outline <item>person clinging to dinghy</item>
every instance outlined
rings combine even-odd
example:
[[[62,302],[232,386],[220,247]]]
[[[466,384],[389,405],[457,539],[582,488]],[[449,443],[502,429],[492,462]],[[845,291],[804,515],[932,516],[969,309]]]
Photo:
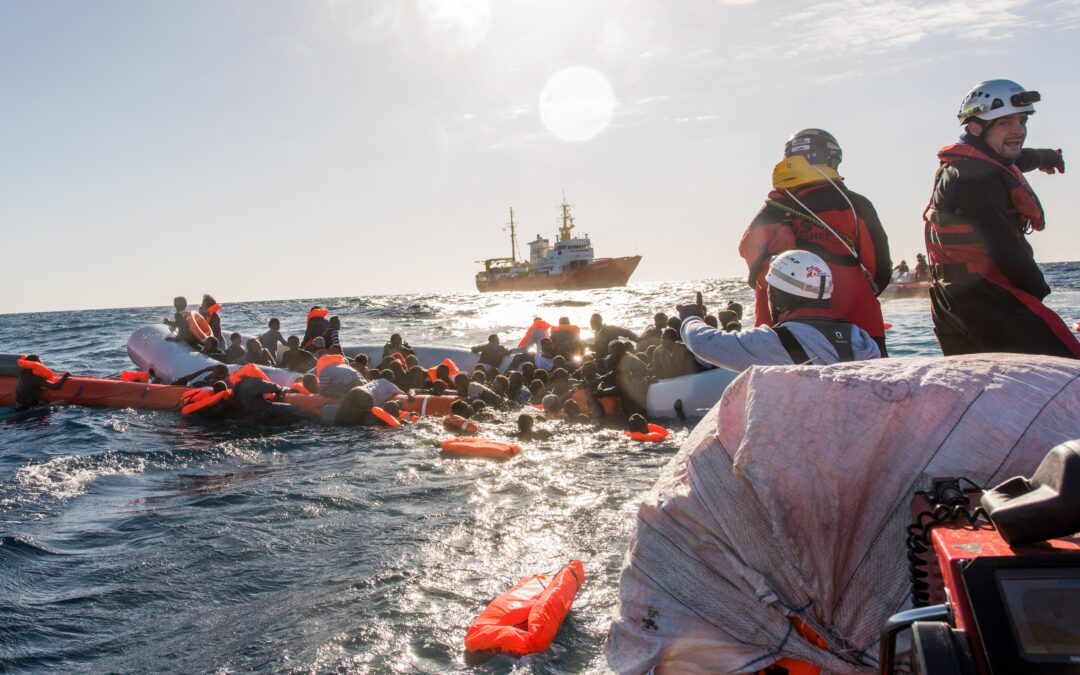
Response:
[[[223,347],[225,343],[221,327],[221,319],[219,313],[221,306],[210,294],[204,294],[202,298],[202,302],[199,309],[200,314],[205,318],[213,336],[219,343]]]
[[[193,387],[206,387],[213,386],[216,382],[223,381],[226,383],[226,387],[230,387],[229,378],[229,370],[227,366],[223,364],[215,364],[180,377],[174,380],[172,384],[183,386],[189,385]],[[199,379],[203,375],[207,376]]]
[[[931,197],[924,214],[927,253],[934,282],[930,289],[931,312],[938,340],[944,355],[990,352],[1010,352],[1080,358],[1080,343],[1057,314],[1042,303],[1051,290],[1036,262],[1028,235],[1044,230],[1046,214],[1023,173],[1038,169],[1050,174],[1065,171],[1062,150],[1024,148],[1028,121],[1041,97],[1037,91],[1030,91],[1010,80],[991,80],[976,85],[962,100],[957,117],[963,129],[959,141],[938,151],[939,164]]]
[[[639,338],[634,332],[622,327],[605,323],[600,313],[594,313],[590,318],[590,327],[594,333],[594,338],[591,346],[597,360],[602,361],[608,355],[607,348],[608,344],[614,340],[624,338],[636,343]]]
[[[173,320],[166,319],[162,322],[171,328],[175,331],[175,335],[164,338],[168,341],[179,342],[183,342],[197,349],[201,347],[200,341],[192,331],[189,322],[187,311],[187,301],[185,297],[181,296],[174,297],[174,307],[175,311]]]
[[[283,336],[280,330],[280,320],[275,317],[268,320],[268,330],[263,333],[259,338],[260,342],[264,348],[272,354],[276,354],[279,344],[290,349],[290,343]],[[297,338],[297,347],[299,347],[299,338]]]
[[[866,330],[877,342],[882,356],[886,356],[884,321],[877,296],[889,285],[892,265],[887,237],[872,203],[865,197],[850,190],[836,170],[842,160],[842,150],[834,136],[824,130],[811,128],[792,135],[784,146],[784,158],[773,168],[772,187],[764,205],[743,235],[738,249],[750,268],[748,282],[755,292],[755,321],[757,325],[771,325],[765,277],[771,257],[783,251],[795,249],[805,250],[820,256],[828,265],[837,290],[831,301],[831,318],[848,320]]]
[[[58,378],[54,378],[51,371],[42,364],[39,356],[32,354],[17,360],[20,370],[15,389],[15,412],[26,410],[41,403],[41,393],[43,389],[56,390],[63,386],[71,376],[70,372],[65,372]]]
[[[773,258],[766,272],[769,324],[735,332],[727,332],[709,327],[702,319],[706,311],[700,293],[694,302],[676,307],[683,320],[680,330],[684,342],[697,359],[722,368],[739,371],[755,365],[824,365],[845,361],[880,358],[878,344],[867,331],[845,319],[835,319],[829,304],[836,291],[829,267],[821,257],[807,251],[792,250],[783,252]]]
[[[486,369],[495,368],[499,368],[504,358],[511,354],[511,350],[502,345],[497,334],[490,334],[487,343],[475,346],[471,348],[471,352],[479,355],[478,365],[482,366]]]

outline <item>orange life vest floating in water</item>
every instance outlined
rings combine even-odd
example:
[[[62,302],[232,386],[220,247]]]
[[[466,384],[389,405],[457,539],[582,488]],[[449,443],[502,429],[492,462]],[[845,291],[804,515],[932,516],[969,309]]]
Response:
[[[149,380],[149,373],[144,371],[122,371],[119,376],[119,380],[127,382],[136,382],[147,383]]]
[[[669,430],[656,424],[650,423],[646,427],[650,430],[646,433],[629,431],[623,431],[624,435],[634,440],[642,442],[659,442],[665,440],[671,432]]]
[[[380,407],[374,406],[376,407],[372,407],[371,412],[381,421],[388,426],[395,428],[400,428],[403,426],[402,422]]]
[[[21,369],[26,369],[31,370],[33,374],[50,382],[56,379],[55,373],[50,369],[39,362],[27,360],[25,354],[16,359],[16,365]]]
[[[490,440],[471,437],[449,439],[442,441],[440,446],[444,454],[463,457],[480,457],[498,459],[508,459],[520,452],[521,448],[516,445]]]
[[[206,319],[197,310],[189,310],[185,312],[188,327],[193,336],[201,343],[213,336],[211,329]]]
[[[398,401],[402,411],[417,413],[422,416],[448,415],[452,404],[461,398],[455,395],[445,395],[441,396],[429,395],[415,395],[412,401],[409,401],[407,395],[398,395],[392,399]]]
[[[476,422],[457,415],[450,414],[444,417],[442,421],[444,426],[448,429],[466,432],[471,434],[475,434],[479,432],[479,426]]]
[[[464,640],[466,649],[471,652],[497,652],[516,655],[524,655],[546,650],[550,645],[566,616],[585,577],[582,563],[574,559],[549,580],[544,574],[527,577],[491,602],[469,627]]]

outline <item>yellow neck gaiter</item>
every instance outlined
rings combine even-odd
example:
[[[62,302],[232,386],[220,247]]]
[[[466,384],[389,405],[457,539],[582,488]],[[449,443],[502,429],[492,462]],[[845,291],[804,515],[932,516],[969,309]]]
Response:
[[[781,160],[773,169],[772,182],[774,189],[789,189],[813,182],[829,179],[842,181],[843,179],[834,169],[826,165],[811,165],[806,158],[800,155],[794,155]]]

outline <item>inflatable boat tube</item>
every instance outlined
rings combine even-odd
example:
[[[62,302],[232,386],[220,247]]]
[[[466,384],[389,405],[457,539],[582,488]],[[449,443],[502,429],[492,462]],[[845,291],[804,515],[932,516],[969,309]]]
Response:
[[[676,418],[675,405],[676,401],[681,401],[684,414],[689,418],[701,418],[720,400],[726,388],[740,373],[724,369],[714,369],[698,373],[659,381],[649,386],[647,392],[646,409],[648,418]]]
[[[80,377],[72,376],[58,390],[41,389],[41,400],[48,402],[66,402],[78,405],[123,408],[168,409],[179,409],[182,395],[188,388],[179,386],[157,385],[93,377]],[[14,406],[16,389],[20,369],[17,364],[18,355],[0,355],[0,406]]]
[[[582,562],[575,560],[569,563],[550,580],[544,574],[527,577],[491,602],[469,627],[464,640],[466,649],[471,652],[493,652],[517,655],[524,655],[546,650],[551,644],[567,614],[585,577]]]
[[[498,459],[509,459],[520,452],[520,447],[516,445],[490,440],[471,437],[448,439],[441,442],[441,448],[444,454],[453,456],[466,457],[478,457]]]
[[[221,363],[199,352],[193,351],[185,343],[169,341],[165,339],[171,335],[170,330],[165,325],[153,325],[138,329],[130,337],[127,345],[129,357],[142,370],[154,369],[157,376],[164,382],[171,382],[190,373]],[[259,366],[270,381],[283,387],[288,387],[303,376],[302,374],[278,368]],[[240,365],[229,365],[230,374],[239,369]]]
[[[416,395],[411,402],[406,395],[397,395],[393,400],[399,401],[399,406],[402,411],[414,413],[424,416],[443,416],[449,414],[452,404],[462,397],[454,395],[435,396],[431,395]]]

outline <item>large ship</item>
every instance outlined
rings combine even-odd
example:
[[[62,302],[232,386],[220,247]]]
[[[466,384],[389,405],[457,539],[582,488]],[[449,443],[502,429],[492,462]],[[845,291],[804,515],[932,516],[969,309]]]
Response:
[[[476,287],[480,291],[579,290],[625,286],[641,259],[641,255],[616,258],[596,258],[588,234],[581,238],[574,237],[571,232],[576,225],[565,197],[560,209],[561,224],[554,245],[547,239],[538,234],[535,240],[529,243],[529,260],[520,259],[517,249],[516,225],[512,208],[510,209],[511,257],[482,260],[484,270],[476,274]]]

